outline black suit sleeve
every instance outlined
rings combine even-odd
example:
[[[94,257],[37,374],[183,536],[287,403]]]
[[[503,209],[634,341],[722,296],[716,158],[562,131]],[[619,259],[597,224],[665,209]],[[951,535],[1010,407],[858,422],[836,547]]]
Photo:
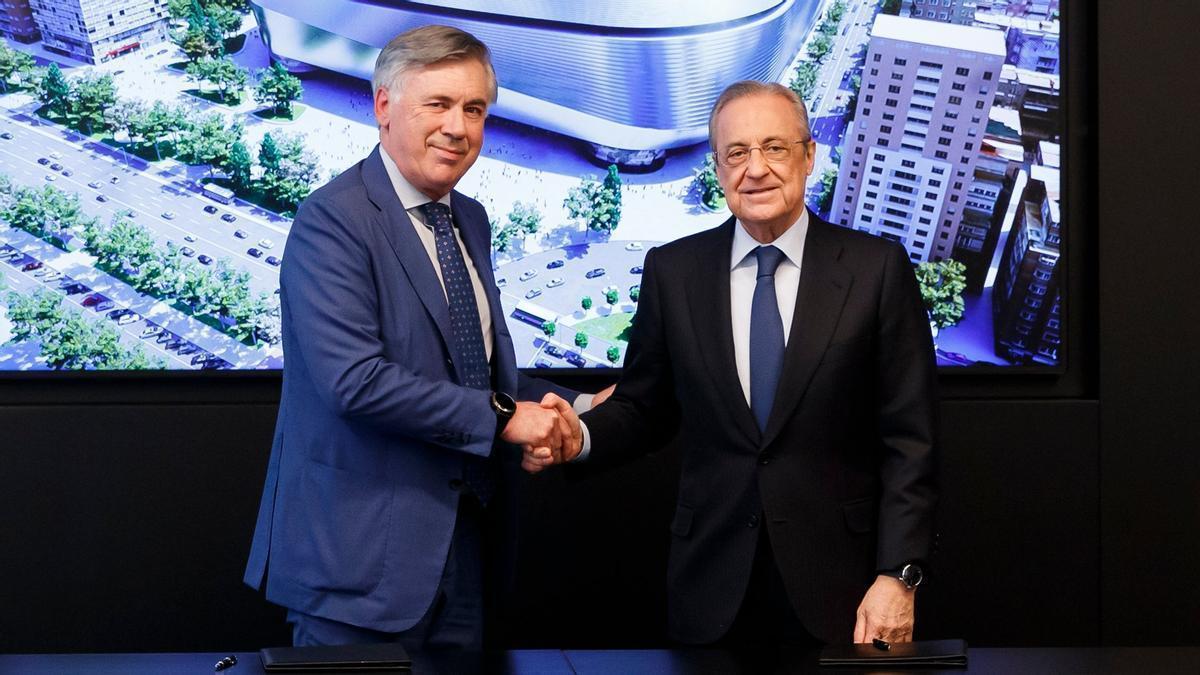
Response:
[[[674,378],[666,333],[663,290],[658,270],[656,249],[650,249],[645,258],[638,308],[631,330],[623,374],[613,394],[606,402],[581,416],[581,420],[587,424],[591,441],[591,449],[587,465],[600,467],[620,463],[658,448],[672,437],[678,428],[679,412],[674,390]]]
[[[887,259],[879,306],[877,353],[878,434],[882,445],[880,468],[881,488],[877,556],[877,569],[892,569],[910,561],[928,561],[934,534],[934,511],[937,500],[937,402],[935,356],[927,316],[913,270],[902,247],[892,246]]]

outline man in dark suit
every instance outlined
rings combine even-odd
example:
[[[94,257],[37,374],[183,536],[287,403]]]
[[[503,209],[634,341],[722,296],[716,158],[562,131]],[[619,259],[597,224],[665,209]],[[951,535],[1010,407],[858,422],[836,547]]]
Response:
[[[935,370],[929,325],[907,255],[900,245],[825,223],[804,209],[805,183],[813,168],[815,150],[803,102],[784,86],[741,81],[726,90],[715,105],[709,125],[718,176],[734,217],[719,227],[653,249],[646,255],[640,299],[621,380],[607,402],[584,414],[584,465],[611,465],[652,449],[679,432],[684,453],[668,571],[669,629],[682,642],[747,646],[911,640],[915,591],[931,548],[935,501]],[[574,458],[541,450],[526,456],[527,469]]]
[[[502,453],[514,469],[522,454],[510,444],[577,450],[581,436],[562,416],[573,393],[519,375],[490,263],[490,223],[482,206],[452,189],[480,153],[485,117],[498,89],[485,45],[452,27],[428,26],[397,36],[380,52],[372,84],[381,143],[371,155],[304,200],[291,229],[281,270],[282,331],[286,362],[277,425],[245,583],[265,590],[268,599],[288,608],[296,645],[400,641],[411,647],[479,647],[482,628],[482,529],[487,506],[501,499]]]

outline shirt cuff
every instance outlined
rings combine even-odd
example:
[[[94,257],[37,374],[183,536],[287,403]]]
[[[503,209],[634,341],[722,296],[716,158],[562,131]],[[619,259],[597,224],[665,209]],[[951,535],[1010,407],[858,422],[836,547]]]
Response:
[[[595,394],[581,393],[575,399],[572,406],[576,414],[581,414],[591,409]]]
[[[580,424],[582,435],[582,447],[580,452],[571,462],[580,462],[586,460],[590,453],[591,445],[590,433],[585,423],[581,421]]]

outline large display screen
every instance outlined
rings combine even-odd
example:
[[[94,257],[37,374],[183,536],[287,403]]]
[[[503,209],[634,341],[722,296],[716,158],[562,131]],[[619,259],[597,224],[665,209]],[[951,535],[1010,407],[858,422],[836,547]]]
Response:
[[[908,250],[926,302],[940,366],[1060,367],[1065,293],[1060,203],[1059,16],[1063,2],[928,0],[778,0],[584,3],[541,0],[412,2],[349,0],[114,0],[102,5],[78,0],[34,0],[0,12],[0,292],[0,371],[97,370],[254,370],[282,368],[278,276],[292,216],[305,195],[370,153],[377,140],[368,81],[380,46],[397,33],[427,23],[453,24],[478,36],[491,48],[501,92],[486,126],[484,153],[457,188],[485,204],[493,221],[493,266],[520,366],[530,368],[619,368],[637,304],[642,261],[649,248],[719,224],[729,216],[708,155],[707,115],[721,89],[740,78],[781,82],[806,100],[819,158],[807,189],[810,210],[831,222],[900,241]]]

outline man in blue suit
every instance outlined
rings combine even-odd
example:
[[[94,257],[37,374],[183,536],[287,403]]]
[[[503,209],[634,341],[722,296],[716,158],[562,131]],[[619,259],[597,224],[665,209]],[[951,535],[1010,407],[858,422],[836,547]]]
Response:
[[[573,451],[582,441],[564,390],[520,375],[490,264],[490,226],[482,205],[452,190],[480,153],[485,118],[498,89],[486,46],[453,27],[429,26],[398,35],[380,52],[372,81],[381,142],[371,155],[311,195],[301,206],[289,235],[280,278],[285,369],[281,402],[256,529],[244,581],[289,610],[295,645],[401,642],[410,647],[480,647],[482,636],[482,526],[488,503],[496,501],[503,455],[520,458],[515,446]]]

